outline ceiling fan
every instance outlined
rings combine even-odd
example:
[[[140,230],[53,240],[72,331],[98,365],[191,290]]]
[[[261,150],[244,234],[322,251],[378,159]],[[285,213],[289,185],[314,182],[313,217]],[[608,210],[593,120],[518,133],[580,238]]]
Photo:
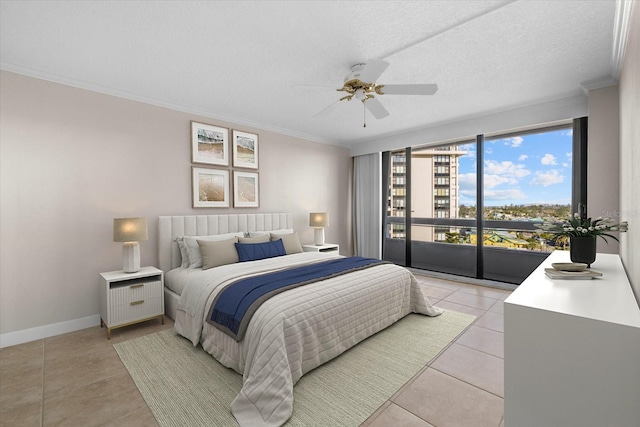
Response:
[[[377,80],[388,67],[389,63],[383,60],[377,59],[371,59],[364,63],[359,63],[352,66],[351,71],[345,78],[343,87],[336,90],[342,92],[346,92],[347,94],[314,116],[315,117],[322,116],[331,111],[342,101],[350,101],[355,98],[363,103],[365,108],[364,112],[365,114],[364,127],[366,127],[366,112],[367,108],[376,119],[381,119],[389,115],[389,113],[382,104],[377,96],[388,95],[433,95],[438,89],[437,84],[401,84],[387,85],[375,83]]]

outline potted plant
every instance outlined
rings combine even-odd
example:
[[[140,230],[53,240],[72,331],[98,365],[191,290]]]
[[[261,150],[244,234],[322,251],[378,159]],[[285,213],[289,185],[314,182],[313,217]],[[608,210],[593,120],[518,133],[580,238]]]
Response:
[[[585,263],[589,265],[595,261],[596,253],[596,241],[599,236],[608,243],[607,238],[611,238],[617,241],[619,239],[610,233],[612,232],[625,232],[628,228],[628,224],[626,221],[615,224],[611,218],[607,218],[599,217],[594,220],[587,217],[583,218],[577,213],[576,213],[561,222],[547,222],[538,227],[540,232],[547,233],[551,233],[556,241],[565,239],[569,239],[570,256],[572,262],[576,262]]]

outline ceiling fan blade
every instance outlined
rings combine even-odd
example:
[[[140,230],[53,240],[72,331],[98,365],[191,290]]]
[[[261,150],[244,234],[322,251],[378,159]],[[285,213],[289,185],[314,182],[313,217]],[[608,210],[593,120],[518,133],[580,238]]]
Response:
[[[335,110],[336,110],[341,100],[337,100],[313,116],[313,118],[323,117],[329,114]]]
[[[389,113],[378,99],[373,97],[367,99],[364,103],[367,108],[376,119],[381,119],[389,115]]]
[[[362,82],[370,83],[374,83],[387,68],[389,65],[389,63],[383,60],[377,59],[369,59],[366,63],[359,77]]]
[[[395,84],[393,85],[381,85],[380,93],[384,94],[403,95],[432,95],[436,93],[438,89],[437,84]]]

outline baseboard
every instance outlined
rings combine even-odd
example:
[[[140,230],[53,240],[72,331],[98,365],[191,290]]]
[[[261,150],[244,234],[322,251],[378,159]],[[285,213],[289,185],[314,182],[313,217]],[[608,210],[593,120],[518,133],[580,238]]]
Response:
[[[8,347],[24,343],[55,336],[100,325],[100,314],[90,316],[71,320],[12,332],[0,334],[0,348]]]

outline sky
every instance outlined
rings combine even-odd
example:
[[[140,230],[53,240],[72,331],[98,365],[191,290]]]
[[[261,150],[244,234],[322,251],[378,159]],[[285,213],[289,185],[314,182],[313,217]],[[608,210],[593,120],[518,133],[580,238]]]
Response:
[[[563,129],[550,132],[531,134],[501,139],[485,140],[484,167],[484,206],[490,206],[541,204],[571,204],[572,129]],[[459,203],[467,206],[476,204],[476,157],[477,149],[475,143],[458,146],[458,150],[468,152],[459,159],[460,172],[459,177],[460,198]]]

